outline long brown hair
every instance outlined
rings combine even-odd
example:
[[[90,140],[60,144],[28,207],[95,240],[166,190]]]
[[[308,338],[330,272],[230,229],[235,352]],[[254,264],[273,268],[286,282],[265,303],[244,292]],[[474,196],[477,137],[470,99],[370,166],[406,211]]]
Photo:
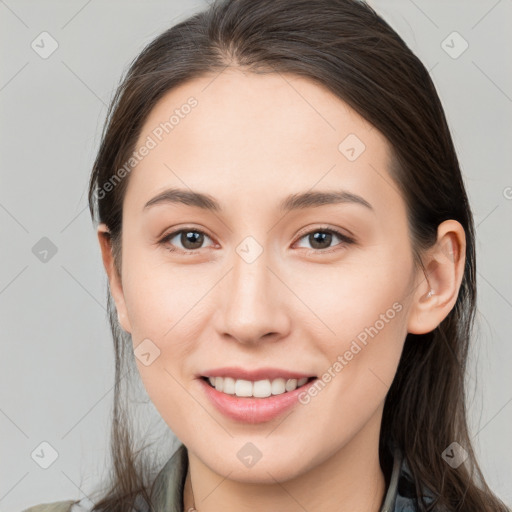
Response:
[[[433,504],[418,502],[418,509],[475,512],[508,510],[489,489],[476,460],[468,431],[465,396],[465,369],[474,318],[476,295],[475,242],[474,225],[455,150],[440,100],[427,70],[392,28],[368,4],[355,0],[218,0],[203,11],[168,29],[148,45],[132,63],[117,90],[109,108],[100,146],[90,178],[89,201],[91,216],[108,225],[117,272],[121,275],[121,245],[122,205],[128,177],[119,180],[118,170],[125,165],[133,151],[143,123],[158,100],[172,88],[208,73],[221,73],[228,65],[255,73],[292,73],[312,80],[331,91],[384,134],[392,150],[393,164],[389,170],[406,203],[411,237],[416,263],[421,266],[421,253],[436,241],[437,227],[443,220],[454,219],[461,223],[466,232],[466,261],[462,283],[454,308],[434,331],[421,335],[408,334],[396,375],[386,398],[380,436],[380,458],[389,442],[395,443],[406,457],[419,497],[425,485],[437,496]],[[112,468],[111,479],[93,511],[128,511],[136,495],[150,503],[153,469],[133,447],[128,418],[124,411],[119,383],[122,377],[123,361],[133,357],[130,340],[120,328],[109,288],[107,292],[109,317],[114,343],[116,363],[116,381],[111,439]],[[454,469],[443,460],[442,453],[455,440],[469,453],[465,463]]]

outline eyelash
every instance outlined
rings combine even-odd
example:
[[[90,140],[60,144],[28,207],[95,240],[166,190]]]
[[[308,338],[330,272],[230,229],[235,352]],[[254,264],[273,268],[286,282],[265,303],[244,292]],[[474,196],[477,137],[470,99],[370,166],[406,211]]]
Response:
[[[333,234],[340,238],[342,242],[333,248],[325,249],[312,249],[306,254],[310,255],[311,253],[322,254],[331,253],[338,250],[336,247],[341,246],[347,246],[355,243],[354,239],[334,229],[325,227],[319,227],[300,235],[297,241],[298,241],[311,234],[319,232]],[[201,230],[191,227],[186,227],[173,232],[163,237],[158,243],[166,248],[169,252],[178,252],[184,255],[192,255],[198,253],[199,249],[191,250],[186,250],[166,247],[169,241],[177,235],[183,232],[192,232],[201,234],[211,239],[208,234]]]

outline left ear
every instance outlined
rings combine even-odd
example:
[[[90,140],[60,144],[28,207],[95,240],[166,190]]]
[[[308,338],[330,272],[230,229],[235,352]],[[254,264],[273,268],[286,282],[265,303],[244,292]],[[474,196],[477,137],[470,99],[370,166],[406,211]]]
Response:
[[[462,280],[465,266],[466,242],[465,231],[461,224],[454,220],[447,220],[438,225],[437,241],[434,246],[427,251],[423,258],[426,273],[423,272],[415,286],[414,295],[410,310],[408,321],[408,332],[414,334],[423,334],[433,331],[446,317],[455,305]]]

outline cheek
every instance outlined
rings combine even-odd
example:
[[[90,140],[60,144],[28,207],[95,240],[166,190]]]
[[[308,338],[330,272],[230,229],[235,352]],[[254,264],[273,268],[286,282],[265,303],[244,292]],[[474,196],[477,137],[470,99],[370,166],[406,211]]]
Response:
[[[308,282],[314,282],[313,292],[308,294],[308,305],[312,305],[330,331],[326,336],[326,330],[316,338],[327,358],[325,372],[320,380],[332,382],[338,402],[343,410],[332,414],[342,416],[364,408],[373,409],[383,400],[394,378],[407,332],[407,318],[410,269],[413,262],[390,257],[386,260],[381,258],[379,264],[360,261],[358,265],[337,274],[333,273],[334,277],[321,283],[308,276]]]
[[[139,259],[133,250],[125,260],[126,273],[123,277],[123,291],[126,308],[131,327],[131,336],[135,359],[142,380],[152,400],[158,402],[160,396],[175,397],[179,390],[175,389],[176,393],[172,393],[173,388],[178,386],[174,378],[182,380],[177,372],[190,349],[190,344],[183,332],[187,324],[187,314],[198,297],[198,291],[189,283],[182,283],[178,278],[162,275],[163,267],[149,267],[147,256]]]
[[[182,418],[186,418],[186,411],[191,408],[190,397],[184,390],[183,385],[187,386],[184,376],[191,374],[186,365],[194,346],[191,342],[190,321],[193,306],[204,293],[192,285],[189,279],[174,278],[167,276],[164,280],[161,274],[163,268],[150,270],[146,267],[130,267],[127,274],[131,275],[124,288],[125,301],[132,328],[132,340],[136,364],[146,392],[164,420],[174,431],[182,433]]]
[[[148,337],[158,340],[171,339],[187,325],[187,316],[208,290],[208,283],[196,272],[191,267],[186,271],[172,271],[171,267],[161,263],[152,267],[148,263],[149,259],[146,255],[145,259],[133,257],[126,266],[127,272],[127,278],[123,284],[124,297],[135,343],[137,339]]]
[[[402,332],[405,321],[405,307],[404,300],[407,296],[408,284],[407,262],[397,263],[389,259],[388,263],[362,260],[327,271],[319,267],[302,273],[304,277],[300,280],[295,279],[294,290],[299,297],[304,297],[308,309],[301,318],[311,318],[310,325],[314,327],[318,339],[322,339],[322,344],[328,353],[348,350],[353,339],[358,339],[363,346],[365,342],[375,337],[381,338],[392,337],[392,332]]]

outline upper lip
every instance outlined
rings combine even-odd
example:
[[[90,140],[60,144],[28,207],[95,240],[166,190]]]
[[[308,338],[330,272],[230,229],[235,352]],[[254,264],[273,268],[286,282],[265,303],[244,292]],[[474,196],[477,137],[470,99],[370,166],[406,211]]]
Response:
[[[252,381],[267,380],[273,380],[278,378],[291,379],[297,379],[314,377],[314,375],[283,369],[269,367],[250,370],[239,367],[225,367],[223,368],[217,368],[209,370],[206,370],[199,376],[204,377],[230,377],[234,379],[242,379]]]

